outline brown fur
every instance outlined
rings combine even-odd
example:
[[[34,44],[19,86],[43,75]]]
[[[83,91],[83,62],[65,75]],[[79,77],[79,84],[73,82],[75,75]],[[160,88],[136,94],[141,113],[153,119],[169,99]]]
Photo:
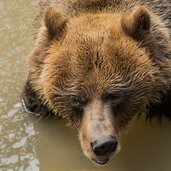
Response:
[[[68,119],[69,124],[77,128],[84,153],[90,158],[94,160],[102,160],[112,156],[96,156],[93,152],[90,143],[99,137],[111,135],[119,140],[120,133],[136,115],[146,113],[149,118],[156,116],[160,117],[164,115],[170,118],[171,106],[170,108],[171,96],[171,51],[170,26],[169,22],[170,10],[167,11],[169,17],[161,12],[165,6],[160,0],[155,4],[149,1],[123,0],[65,0],[59,1],[41,1],[41,15],[40,13],[41,25],[40,30],[33,50],[29,58],[29,77],[23,95],[26,107],[33,112],[45,114],[51,113]],[[161,5],[159,11],[156,4]],[[166,0],[168,7],[171,3]]]

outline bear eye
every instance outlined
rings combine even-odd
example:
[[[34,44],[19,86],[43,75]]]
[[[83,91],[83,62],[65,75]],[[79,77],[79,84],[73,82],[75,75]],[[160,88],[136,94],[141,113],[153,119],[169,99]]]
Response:
[[[80,99],[79,97],[74,96],[70,96],[69,100],[70,98],[70,103],[72,107],[73,108],[78,109],[82,109],[83,105],[83,103]]]
[[[123,94],[121,93],[109,93],[105,94],[104,98],[103,98],[105,102],[109,103],[113,106],[117,106],[119,104],[123,101]]]

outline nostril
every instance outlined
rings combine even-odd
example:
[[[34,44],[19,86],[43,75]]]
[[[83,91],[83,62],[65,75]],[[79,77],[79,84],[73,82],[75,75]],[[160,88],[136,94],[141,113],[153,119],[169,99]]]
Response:
[[[111,136],[105,136],[107,137],[102,137],[96,140],[95,142],[91,143],[92,148],[95,154],[100,156],[103,155],[110,154],[114,152],[116,150],[118,143],[116,139],[117,138],[115,138]]]
[[[113,141],[110,145],[109,143],[108,150],[109,151],[107,152],[112,153],[116,150],[118,143],[117,141]]]

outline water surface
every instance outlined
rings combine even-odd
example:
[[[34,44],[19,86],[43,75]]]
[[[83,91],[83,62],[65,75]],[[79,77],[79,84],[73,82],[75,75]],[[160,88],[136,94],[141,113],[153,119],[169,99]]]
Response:
[[[0,171],[40,171],[38,170],[45,171],[171,171],[171,123],[164,119],[161,125],[155,120],[152,125],[146,125],[143,119],[136,121],[134,125],[130,128],[129,134],[124,136],[122,139],[122,151],[104,167],[97,166],[87,159],[83,154],[76,133],[69,128],[65,126],[65,122],[61,120],[39,120],[30,116],[22,111],[20,101],[20,95],[27,76],[27,72],[26,57],[33,47],[35,29],[34,31],[33,27],[34,19],[38,12],[38,0],[13,0],[0,0],[0,69]]]

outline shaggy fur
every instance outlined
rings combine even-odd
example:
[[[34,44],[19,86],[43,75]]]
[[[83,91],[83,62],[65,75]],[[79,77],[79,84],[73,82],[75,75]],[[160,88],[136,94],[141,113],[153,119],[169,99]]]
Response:
[[[97,136],[112,135],[119,141],[120,133],[136,115],[145,113],[148,118],[167,116],[171,120],[171,23],[171,2],[168,0],[158,0],[154,1],[140,0],[54,0],[42,0],[40,3],[41,8],[40,17],[40,26],[39,31],[34,48],[31,53],[28,60],[29,68],[29,76],[23,92],[23,98],[27,109],[32,112],[45,116],[50,114],[60,116],[68,119],[70,125],[75,127],[78,131],[82,147],[85,154],[94,161],[108,160],[112,156],[96,156],[92,151],[90,144]]]

